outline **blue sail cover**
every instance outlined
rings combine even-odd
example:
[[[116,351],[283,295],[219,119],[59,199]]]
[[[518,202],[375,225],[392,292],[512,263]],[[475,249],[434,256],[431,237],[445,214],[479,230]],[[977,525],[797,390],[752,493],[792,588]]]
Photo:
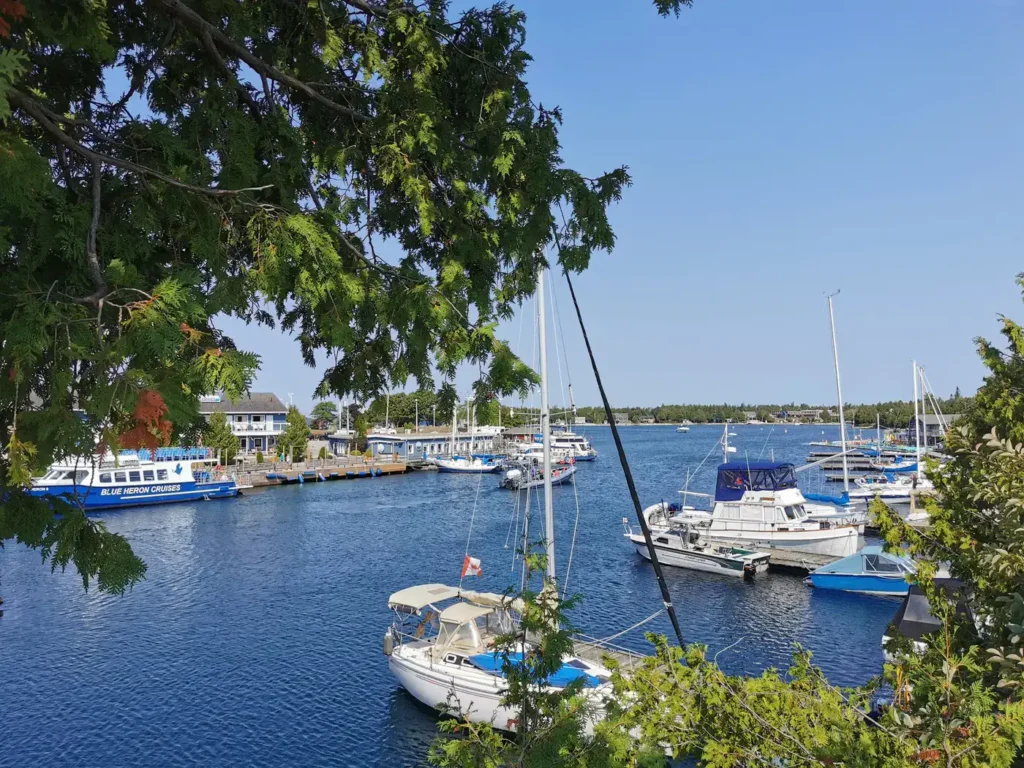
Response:
[[[563,664],[559,669],[548,677],[547,684],[553,687],[563,688],[573,682],[583,678],[583,686],[588,688],[597,686],[601,683],[597,677],[588,674],[583,670],[569,664]],[[481,670],[497,676],[502,676],[503,656],[498,653],[476,654],[468,659],[471,664]],[[521,663],[523,657],[521,653],[509,654],[509,659],[514,663]]]
[[[766,461],[735,461],[719,464],[715,501],[733,501],[741,499],[745,491],[776,491],[798,487],[794,465],[790,463],[781,463]]]

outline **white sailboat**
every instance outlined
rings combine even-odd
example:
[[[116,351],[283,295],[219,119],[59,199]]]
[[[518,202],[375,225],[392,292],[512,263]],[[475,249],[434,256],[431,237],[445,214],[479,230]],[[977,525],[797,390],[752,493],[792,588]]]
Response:
[[[433,461],[439,472],[450,473],[482,474],[499,472],[504,466],[492,457],[479,457],[473,455],[473,427],[469,402],[467,400],[467,429],[470,441],[470,451],[468,456],[456,456],[457,410],[453,413],[452,427],[451,458],[437,458]]]
[[[401,685],[419,701],[433,708],[453,707],[474,722],[488,722],[500,729],[514,731],[519,713],[502,703],[508,685],[502,673],[502,657],[495,649],[496,638],[513,630],[523,605],[502,595],[475,592],[441,584],[425,584],[398,591],[390,596],[387,604],[395,613],[395,621],[384,636],[384,651],[389,660],[389,668]],[[544,502],[548,581],[553,584],[555,579],[554,534],[552,496],[550,418],[548,396],[544,299],[544,274],[538,276],[539,345],[540,349],[541,423],[544,448]],[[546,682],[554,691],[582,678],[584,695],[589,699],[598,714],[611,691],[611,672],[599,663],[576,656],[564,659],[562,665]]]

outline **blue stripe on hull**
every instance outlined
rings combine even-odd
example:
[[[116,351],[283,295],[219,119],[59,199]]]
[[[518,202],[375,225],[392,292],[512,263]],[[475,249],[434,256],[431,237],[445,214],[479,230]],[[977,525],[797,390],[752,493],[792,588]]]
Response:
[[[875,594],[900,595],[906,595],[910,586],[902,577],[896,578],[887,578],[871,575],[811,573],[809,577],[810,581],[816,588]]]
[[[586,456],[580,456],[574,457],[576,462],[584,462],[595,461],[597,457],[592,455]]]
[[[93,487],[86,489],[79,489],[79,497],[84,497],[84,507],[87,512],[114,508],[195,501],[209,499],[230,498],[238,495],[238,488],[234,481],[198,484],[194,482],[166,483],[153,486],[135,486]],[[33,490],[31,494],[39,497],[64,495],[73,496],[73,491],[53,487],[45,491]],[[140,493],[135,489],[146,490]]]

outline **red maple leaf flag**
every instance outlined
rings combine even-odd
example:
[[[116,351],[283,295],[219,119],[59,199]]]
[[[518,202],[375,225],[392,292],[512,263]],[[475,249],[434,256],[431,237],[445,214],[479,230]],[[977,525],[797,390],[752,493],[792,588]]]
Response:
[[[482,576],[482,571],[480,559],[465,555],[461,576],[464,577],[468,575]]]

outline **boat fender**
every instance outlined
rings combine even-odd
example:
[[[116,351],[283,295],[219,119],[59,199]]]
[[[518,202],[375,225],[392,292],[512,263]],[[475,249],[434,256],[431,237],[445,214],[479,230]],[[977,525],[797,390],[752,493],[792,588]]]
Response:
[[[385,656],[389,657],[392,655],[394,648],[394,639],[392,634],[389,630],[384,636],[383,641],[383,652]]]

